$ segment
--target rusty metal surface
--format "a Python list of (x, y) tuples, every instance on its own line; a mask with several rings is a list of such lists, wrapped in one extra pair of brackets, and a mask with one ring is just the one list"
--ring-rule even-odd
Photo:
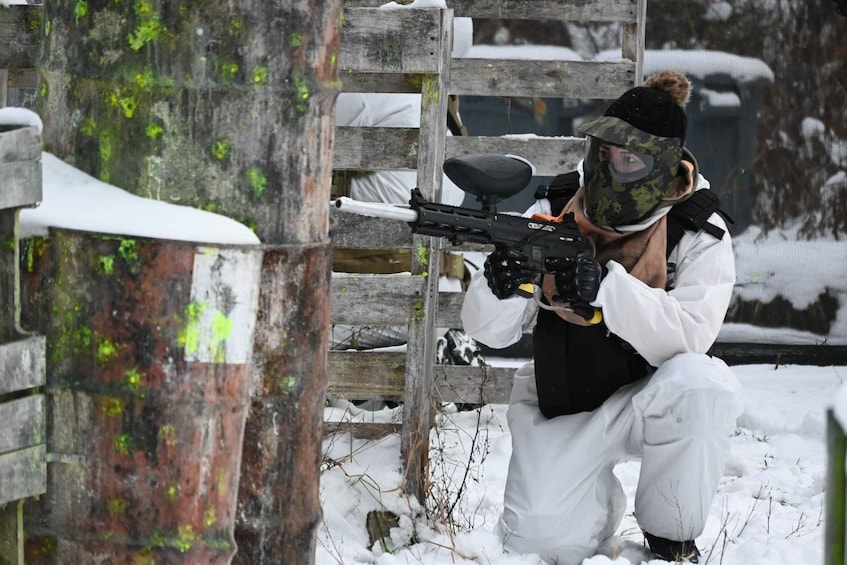
[[(252, 337), (237, 334), (253, 329), (234, 318), (238, 302), (250, 302), (250, 286), (257, 286), (260, 252), (249, 248), (224, 250), (190, 243), (109, 236), (56, 229), (49, 241), (29, 242), (23, 260), (26, 323), (47, 335), (48, 448), (52, 461), (48, 466), (48, 494), (25, 505), (26, 563), (229, 563), (235, 551), (234, 526), (241, 449), (250, 388), (247, 360), (225, 358), (232, 353), (226, 342)], [(197, 267), (210, 262), (225, 274), (227, 262), (255, 263), (252, 279), (248, 267), (214, 281), (214, 272)], [(255, 313), (255, 299), (245, 307)], [(211, 334), (204, 327), (215, 327)]]

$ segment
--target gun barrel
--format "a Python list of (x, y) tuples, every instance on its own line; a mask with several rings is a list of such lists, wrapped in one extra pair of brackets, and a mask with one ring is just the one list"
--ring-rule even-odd
[(408, 207), (398, 206), (380, 203), (357, 201), (347, 197), (339, 197), (334, 201), (335, 207), (345, 212), (374, 217), (396, 220), (400, 220), (406, 222), (416, 222), (418, 218), (418, 212)]

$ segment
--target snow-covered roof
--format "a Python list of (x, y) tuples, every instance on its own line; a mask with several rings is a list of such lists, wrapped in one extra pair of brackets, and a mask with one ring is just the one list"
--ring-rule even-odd
[[(774, 73), (765, 62), (757, 58), (741, 56), (725, 52), (709, 50), (645, 50), (643, 71), (646, 76), (662, 70), (672, 70), (680, 72), (689, 77), (703, 80), (710, 76), (720, 74), (727, 75), (742, 83), (764, 82), (770, 84), (774, 83)], [(611, 61), (621, 59), (620, 50), (608, 50), (600, 53), (594, 58), (598, 61)]]

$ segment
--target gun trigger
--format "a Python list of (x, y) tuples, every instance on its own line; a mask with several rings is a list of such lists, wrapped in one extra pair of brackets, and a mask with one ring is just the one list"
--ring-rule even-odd
[(522, 283), (515, 292), (515, 295), (525, 298), (532, 298), (534, 295), (534, 285), (531, 283)]
[(588, 321), (589, 325), (594, 325), (598, 324), (603, 320), (602, 311), (599, 309), (595, 309), (594, 312), (593, 317), (589, 320)]
[(535, 219), (545, 221), (558, 223), (562, 223), (562, 216), (554, 216), (542, 214), (535, 214), (531, 215), (531, 219)]

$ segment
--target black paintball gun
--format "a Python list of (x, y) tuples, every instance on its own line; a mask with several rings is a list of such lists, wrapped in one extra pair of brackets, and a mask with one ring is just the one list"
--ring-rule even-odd
[[(536, 285), (540, 285), (542, 275), (546, 273), (545, 260), (553, 257), (574, 258), (591, 247), (589, 243), (581, 234), (571, 213), (558, 218), (539, 216), (526, 217), (507, 213), (497, 213), (496, 202), (515, 195), (525, 188), (531, 180), (534, 168), (530, 163), (519, 157), (497, 154), (468, 154), (447, 159), (443, 166), (444, 173), (462, 190), (475, 197), (481, 206), (480, 210), (430, 202), (425, 200), (418, 188), (412, 189), (409, 207), (352, 200), (343, 196), (334, 201), (337, 208), (342, 211), (361, 215), (405, 221), (416, 234), (443, 237), (455, 245), (467, 242), (493, 245), (498, 248), (515, 248), (528, 257), (531, 268), (537, 272)], [(525, 283), (516, 294), (531, 298), (534, 294), (534, 283)], [(590, 323), (598, 323), (602, 317), (598, 309)]]

